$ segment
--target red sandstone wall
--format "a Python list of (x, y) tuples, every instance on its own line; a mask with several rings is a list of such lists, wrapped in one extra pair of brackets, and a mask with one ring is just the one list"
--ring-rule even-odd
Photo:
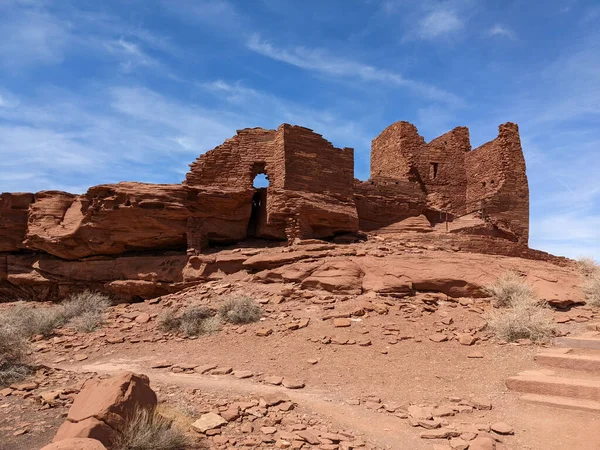
[(28, 210), (30, 205), (34, 199), (33, 193), (2, 193), (0, 196), (0, 252), (12, 252), (17, 251), (21, 248), (26, 233)]
[(469, 130), (465, 127), (458, 127), (428, 143), (420, 136), (416, 127), (408, 122), (397, 122), (384, 130), (372, 143), (371, 158), (371, 178), (382, 176), (402, 180), (415, 180), (421, 184), (426, 193), (430, 195), (431, 206), (451, 213), (455, 215), (461, 215), (466, 213), (466, 189), (467, 179), (465, 165), (465, 153), (470, 151)]
[(418, 183), (378, 177), (364, 182), (355, 179), (354, 188), (354, 199), (358, 214), (360, 231), (370, 231), (378, 229), (411, 217), (417, 216), (423, 213), (426, 207), (426, 197)]
[(431, 206), (436, 206), (441, 210), (450, 212), (457, 216), (466, 214), (466, 196), (467, 176), (465, 164), (465, 154), (471, 150), (469, 131), (466, 127), (459, 127), (437, 138), (425, 145), (422, 151), (415, 155), (415, 165), (428, 194), (435, 194), (440, 204)]
[(378, 136), (372, 141), (370, 174), (371, 178), (382, 177), (386, 177), (401, 180), (408, 180), (412, 178), (410, 173), (414, 163), (413, 156), (421, 151), (425, 143), (424, 137), (420, 136), (415, 126), (405, 121), (401, 121), (393, 124), (388, 127)]
[(498, 137), (467, 154), (466, 163), (468, 177), (467, 200), (467, 208), (471, 211), (483, 209), (484, 215), (502, 232), (512, 236), (520, 243), (527, 245), (529, 230), (529, 192), (526, 174), (526, 167), (519, 136), (518, 126), (513, 123), (507, 123), (499, 126), (499, 133)]
[(253, 189), (253, 181), (256, 175), (264, 172), (269, 179), (270, 187), (281, 188), (284, 182), (283, 131), (281, 126), (278, 130), (266, 130), (258, 128), (238, 130), (237, 135), (227, 140), (221, 145), (201, 155), (195, 162), (190, 165), (191, 170), (186, 176), (184, 183), (190, 186), (200, 186), (236, 190)]
[(318, 193), (351, 198), (353, 193), (354, 169), (354, 154), (351, 148), (338, 149), (320, 135), (307, 128), (283, 124), (284, 135), (285, 173), (284, 189)]

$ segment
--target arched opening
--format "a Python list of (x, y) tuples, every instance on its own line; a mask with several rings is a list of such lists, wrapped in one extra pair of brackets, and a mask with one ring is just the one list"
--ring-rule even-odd
[(269, 178), (265, 171), (265, 163), (255, 163), (253, 169), (254, 178), (253, 181), (253, 187), (255, 190), (252, 200), (252, 204), (251, 215), (248, 223), (247, 234), (248, 237), (256, 237), (260, 232), (261, 227), (266, 221), (266, 214), (267, 188), (269, 185)]

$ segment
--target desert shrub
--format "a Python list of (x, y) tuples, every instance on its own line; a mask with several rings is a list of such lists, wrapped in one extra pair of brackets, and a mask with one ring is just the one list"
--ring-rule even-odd
[(159, 323), (161, 328), (166, 331), (180, 331), (189, 336), (194, 336), (216, 331), (220, 325), (219, 317), (215, 317), (215, 311), (209, 308), (200, 306), (190, 306), (183, 311), (178, 317), (172, 309), (164, 311), (159, 317)]
[(180, 429), (174, 425), (172, 421), (162, 416), (156, 412), (145, 409), (137, 409), (127, 423), (125, 428), (122, 433), (118, 436), (113, 447), (114, 450), (183, 450), (189, 448), (191, 444), (190, 440), (186, 434)]
[(580, 257), (577, 261), (577, 265), (582, 275), (589, 277), (593, 275), (599, 271), (600, 267), (596, 263), (594, 259), (589, 257)]
[(67, 320), (63, 313), (62, 308), (58, 307), (51, 307), (33, 308), (22, 305), (18, 305), (5, 312), (0, 317), (0, 322), (10, 324), (25, 340), (35, 335), (49, 336), (55, 329), (65, 324)]
[(255, 322), (261, 318), (263, 310), (252, 298), (243, 296), (241, 297), (228, 298), (219, 310), (220, 315), (224, 321), (236, 324), (243, 324)]
[(486, 291), (494, 298), (495, 305), (499, 307), (508, 307), (514, 304), (520, 304), (530, 299), (536, 298), (534, 292), (531, 286), (517, 274), (513, 272), (507, 272), (500, 276), (495, 284), (486, 287)]
[(41, 307), (37, 308), (21, 305), (16, 306), (0, 315), (0, 323), (9, 323), (16, 329), (18, 333), (26, 339), (36, 335), (50, 336), (58, 327), (73, 323), (74, 327), (83, 331), (91, 331), (101, 324), (103, 319), (103, 313), (110, 304), (109, 298), (101, 294), (86, 291), (82, 293), (73, 295), (59, 305), (50, 307)]
[(18, 328), (7, 322), (2, 322), (0, 325), (0, 387), (20, 380), (30, 373), (30, 370), (25, 363), (26, 357), (27, 342)]
[(61, 304), (63, 314), (68, 324), (79, 331), (86, 332), (91, 332), (98, 328), (104, 321), (104, 313), (111, 304), (110, 298), (103, 294), (86, 290), (86, 291), (71, 295), (70, 297)]
[(158, 316), (158, 320), (159, 326), (163, 331), (174, 331), (179, 330), (181, 322), (174, 309), (169, 308), (165, 310)]
[(530, 339), (535, 342), (541, 342), (545, 341), (553, 335), (555, 330), (555, 326), (551, 310), (545, 304), (530, 298), (511, 304), (508, 308), (493, 310), (486, 315), (486, 319), (488, 323), (488, 328), (493, 332), (496, 337), (510, 342), (520, 339)]
[(593, 306), (600, 306), (600, 271), (596, 270), (595, 272), (588, 277), (583, 285), (583, 290), (586, 297), (587, 303)]

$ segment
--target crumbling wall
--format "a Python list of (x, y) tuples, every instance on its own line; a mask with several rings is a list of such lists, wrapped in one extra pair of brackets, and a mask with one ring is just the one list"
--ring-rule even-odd
[(203, 154), (191, 165), (184, 184), (196, 187), (209, 187), (236, 190), (252, 190), (255, 176), (261, 173), (266, 173), (271, 187), (278, 188), (283, 188), (284, 180), (283, 130), (281, 126), (278, 130), (268, 130), (257, 128), (238, 130), (236, 135), (215, 148)]
[(370, 178), (384, 177), (399, 180), (414, 180), (417, 174), (413, 173), (413, 168), (415, 164), (414, 156), (420, 153), (425, 145), (425, 141), (423, 137), (419, 135), (417, 128), (413, 125), (404, 121), (399, 121), (389, 126), (378, 136), (372, 141), (371, 156)]
[(364, 181), (355, 180), (354, 187), (354, 200), (358, 214), (360, 231), (372, 231), (387, 226), (405, 219), (423, 214), (426, 207), (426, 196), (420, 185), (414, 182), (404, 181), (379, 177)]
[(22, 248), (22, 244), (27, 228), (27, 221), (29, 205), (33, 202), (34, 198), (33, 194), (29, 193), (0, 193), (0, 252), (12, 252), (17, 251)]
[(318, 193), (351, 198), (353, 193), (354, 169), (354, 156), (353, 149), (349, 148), (340, 149), (335, 147), (320, 135), (307, 128), (283, 124), (284, 140), (285, 176), (284, 188), (290, 190)]
[(499, 126), (499, 133), (498, 137), (467, 154), (466, 163), (468, 177), (467, 194), (467, 207), (469, 211), (482, 211), (484, 218), (489, 221), (503, 234), (527, 246), (529, 230), (529, 192), (526, 173), (526, 167), (520, 141), (518, 126), (513, 123), (506, 123)]
[(425, 145), (421, 151), (415, 155), (415, 166), (425, 187), (426, 192), (430, 195), (430, 206), (440, 210), (449, 212), (457, 216), (466, 214), (466, 196), (467, 176), (465, 164), (465, 154), (471, 150), (469, 131), (466, 127), (457, 127)]
[(456, 215), (466, 214), (466, 190), (467, 180), (465, 164), (465, 154), (471, 150), (468, 128), (459, 127), (427, 143), (414, 125), (402, 121), (389, 126), (372, 142), (371, 159), (371, 178), (380, 177), (387, 177), (398, 180), (418, 182), (429, 197), (430, 206)]

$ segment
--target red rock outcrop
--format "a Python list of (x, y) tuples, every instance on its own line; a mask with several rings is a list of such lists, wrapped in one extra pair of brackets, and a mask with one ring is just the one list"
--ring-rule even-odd
[(52, 442), (59, 442), (65, 439), (74, 438), (89, 438), (98, 440), (107, 447), (110, 448), (117, 435), (124, 430), (127, 422), (138, 410), (145, 409), (153, 412), (158, 402), (156, 395), (149, 385), (149, 380), (147, 376), (127, 372), (102, 380), (88, 380), (79, 393), (69, 411), (66, 420), (58, 430)]
[[(321, 136), (304, 127), (283, 124), (275, 130), (243, 129), (219, 146), (197, 158), (182, 184), (154, 184), (127, 182), (92, 187), (82, 196), (58, 191), (44, 191), (33, 194), (1, 194), (0, 199), (0, 299), (24, 298), (54, 299), (83, 288), (101, 289), (126, 299), (147, 298), (179, 290), (191, 283), (242, 270), (257, 271), (271, 268), (274, 262), (228, 254), (206, 254), (210, 246), (234, 243), (256, 238), (291, 242), (316, 238), (350, 243), (359, 231), (404, 236), (408, 232), (413, 240), (450, 245), (459, 250), (551, 260), (550, 256), (528, 249), (528, 187), (517, 125), (509, 123), (500, 126), (499, 137), (471, 151), (468, 128), (459, 127), (426, 144), (414, 126), (404, 121), (389, 126), (372, 142), (371, 177), (368, 181), (354, 180), (354, 150), (336, 148)], [(358, 291), (356, 283), (343, 283), (344, 273), (354, 273), (346, 263), (341, 267), (315, 267), (307, 274), (290, 269), (280, 276), (315, 286), (328, 286), (347, 293)], [(410, 282), (401, 274), (389, 273), (382, 280), (364, 279), (376, 291), (401, 292)], [(257, 174), (265, 174), (270, 186), (256, 189), (252, 181)], [(304, 257), (302, 251), (281, 255), (281, 262)]]

